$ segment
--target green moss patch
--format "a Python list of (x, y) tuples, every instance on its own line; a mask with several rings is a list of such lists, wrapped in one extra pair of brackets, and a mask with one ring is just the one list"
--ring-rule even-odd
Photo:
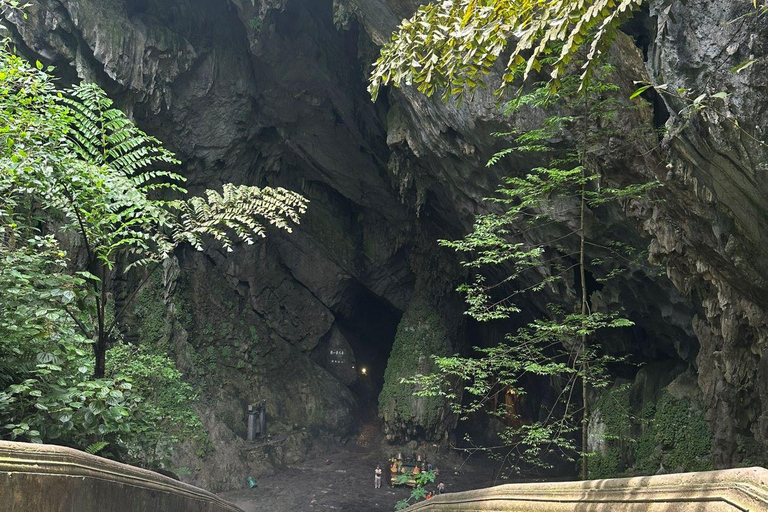
[(643, 434), (638, 441), (636, 466), (641, 473), (653, 474), (663, 468), (664, 472), (670, 473), (675, 472), (704, 471), (713, 469), (711, 452), (712, 446), (712, 433), (706, 422), (702, 405), (693, 404), (687, 400), (676, 398), (664, 391), (657, 403), (648, 405), (643, 412), (643, 418), (646, 423)]
[(443, 324), (436, 312), (424, 299), (416, 298), (411, 302), (398, 327), (395, 339), (385, 372), (383, 389), (379, 397), (379, 414), (391, 429), (402, 434), (406, 430), (422, 429), (427, 432), (435, 428), (441, 416), (441, 408), (445, 405), (440, 397), (414, 397), (415, 386), (402, 383), (400, 379), (412, 377), (417, 374), (427, 374), (433, 370), (431, 355), (447, 355), (450, 351), (450, 345)]

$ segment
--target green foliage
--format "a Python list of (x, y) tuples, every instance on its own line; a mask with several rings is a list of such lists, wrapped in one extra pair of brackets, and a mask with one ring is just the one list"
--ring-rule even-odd
[[(110, 379), (89, 379), (93, 369), (93, 362), (88, 356), (88, 341), (79, 336), (71, 320), (56, 305), (57, 300), (67, 300), (66, 289), (57, 288), (49, 274), (38, 274), (39, 280), (31, 280), (9, 264), (9, 253), (1, 253), (4, 265), (0, 266), (0, 287), (11, 294), (1, 294), (0, 305), (2, 312), (0, 323), (0, 358), (5, 362), (16, 365), (16, 369), (8, 374), (0, 394), (0, 436), (21, 440), (55, 442), (77, 446), (86, 446), (94, 439), (117, 435), (129, 429), (130, 417), (140, 399), (133, 394), (131, 382), (122, 376)], [(26, 264), (41, 263), (39, 255), (20, 259)], [(13, 287), (3, 280), (6, 275), (16, 280)], [(33, 275), (34, 268), (27, 267), (23, 270)]]
[(152, 265), (148, 276), (183, 242), (201, 251), (207, 239), (212, 238), (230, 252), (235, 242), (254, 243), (256, 238), (265, 236), (265, 223), (290, 231), (290, 227), (306, 209), (306, 200), (298, 194), (282, 189), (224, 185), (222, 193), (208, 190), (204, 198), (196, 197), (186, 200), (161, 198), (160, 194), (184, 193), (182, 177), (167, 169), (179, 163), (161, 143), (135, 126), (95, 84), (82, 84), (62, 93), (56, 90), (46, 72), (25, 62), (4, 46), (2, 103), (4, 120), (8, 125), (0, 133), (6, 143), (1, 190), (10, 192), (11, 198), (6, 204), (7, 215), (28, 215), (34, 212), (62, 219), (63, 228), (74, 232), (86, 251), (88, 300), (81, 301), (69, 312), (84, 336), (92, 340), (96, 358), (95, 373), (98, 378), (104, 375), (105, 355), (114, 329), (134, 295), (109, 320), (110, 288), (119, 258), (126, 262), (125, 271)]
[(434, 471), (423, 471), (416, 475), (410, 472), (399, 475), (396, 480), (396, 484), (401, 485), (406, 483), (413, 478), (416, 484), (408, 498), (398, 501), (395, 506), (395, 511), (403, 510), (409, 507), (413, 504), (426, 498), (427, 492), (424, 488), (427, 485), (434, 482), (436, 478), (436, 475)]
[(263, 19), (259, 16), (255, 16), (249, 19), (249, 26), (251, 30), (257, 33), (262, 29), (263, 23)]
[(135, 346), (121, 343), (109, 350), (107, 372), (110, 377), (127, 379), (134, 383), (134, 392), (143, 399), (137, 405), (132, 418), (130, 431), (121, 433), (119, 443), (124, 452), (122, 458), (150, 468), (168, 462), (173, 446), (184, 440), (206, 443), (207, 434), (192, 406), (197, 397), (191, 385), (184, 382), (174, 362), (163, 352), (158, 352), (157, 347)]
[(260, 219), (275, 227), (291, 233), (291, 223), (299, 223), (300, 217), (306, 210), (307, 200), (293, 192), (280, 188), (241, 186), (225, 184), (221, 193), (214, 190), (207, 190), (204, 197), (194, 197), (179, 205), (180, 213), (180, 223), (174, 230), (174, 242), (185, 241), (201, 252), (204, 248), (205, 237), (212, 237), (230, 253), (235, 241), (245, 242), (250, 245), (255, 244), (255, 237), (262, 238), (266, 236), (266, 230)]
[(164, 293), (161, 273), (154, 272), (149, 278), (145, 286), (138, 291), (134, 303), (132, 324), (135, 324), (140, 344), (160, 348), (165, 348), (171, 332), (170, 326), (166, 321), (167, 307), (163, 300)]
[(588, 49), (581, 68), (580, 82), (588, 83), (598, 64), (599, 58), (611, 44), (618, 28), (644, 0), (589, 0), (576, 2), (568, 0), (449, 0), (435, 2), (422, 6), (411, 19), (403, 21), (388, 44), (384, 46), (371, 74), (369, 91), (375, 101), (381, 87), (390, 83), (396, 86), (417, 84), (418, 90), (429, 96), (439, 91), (445, 101), (452, 96), (461, 99), (466, 93), (485, 86), (484, 77), (489, 74), (509, 43), (513, 44), (498, 93), (502, 93), (519, 75), (526, 79), (533, 71), (540, 72), (543, 66), (550, 69), (550, 88), (556, 91), (567, 68), (584, 47)]
[(92, 444), (85, 448), (85, 452), (92, 455), (96, 455), (107, 447), (109, 443), (104, 441), (100, 441)]
[[(61, 101), (68, 107), (71, 117), (69, 135), (73, 151), (89, 164), (88, 174), (79, 178), (80, 184), (63, 184), (64, 192), (70, 195), (67, 204), (95, 258), (111, 268), (118, 252), (130, 254), (135, 258), (128, 267), (164, 260), (182, 241), (202, 251), (205, 237), (212, 237), (230, 251), (235, 240), (254, 244), (254, 237), (265, 237), (265, 229), (259, 218), (281, 229), (290, 230), (290, 223), (299, 222), (299, 215), (305, 211), (306, 201), (298, 194), (279, 188), (263, 188), (225, 184), (222, 193), (212, 190), (206, 191), (205, 198), (193, 197), (186, 201), (154, 199), (151, 192), (164, 189), (185, 192), (180, 185), (185, 180), (174, 172), (157, 169), (158, 165), (172, 166), (179, 163), (170, 151), (164, 149), (159, 141), (140, 130), (119, 110), (112, 107), (112, 102), (96, 84), (82, 84), (72, 89)], [(105, 188), (93, 190), (99, 184)]]
[[(85, 83), (65, 92), (57, 89), (51, 75), (53, 68), (32, 64), (16, 55), (7, 41), (0, 44), (0, 434), (3, 438), (60, 443), (82, 448), (108, 443), (109, 455), (151, 466), (167, 458), (169, 448), (183, 437), (197, 438), (205, 445), (205, 434), (191, 407), (195, 395), (163, 351), (132, 347), (120, 343), (114, 328), (158, 266), (181, 244), (189, 243), (200, 250), (209, 238), (230, 250), (236, 242), (252, 243), (265, 235), (265, 224), (288, 230), (306, 209), (306, 201), (300, 195), (281, 189), (225, 185), (221, 193), (209, 190), (203, 198), (179, 199), (183, 178), (171, 170), (179, 162), (159, 141), (138, 129), (97, 86)], [(144, 269), (144, 278), (116, 311), (111, 293), (113, 279), (131, 269)], [(86, 260), (83, 268), (59, 246), (59, 231), (70, 231), (67, 242), (81, 248)], [(141, 333), (144, 340), (161, 332), (157, 324)], [(0, 9), (22, 7), (16, 2), (0, 1)], [(114, 360), (106, 363), (108, 347)]]
[[(631, 95), (630, 99), (637, 97), (647, 90), (651, 88), (661, 95), (667, 98), (669, 105), (678, 105), (677, 115), (683, 124), (675, 129), (679, 132), (687, 127), (689, 122), (698, 115), (706, 111), (713, 111), (725, 121), (747, 138), (761, 146), (768, 147), (768, 143), (755, 137), (749, 130), (745, 130), (737, 119), (728, 111), (726, 100), (729, 95), (726, 91), (713, 92), (698, 92), (682, 87), (675, 89), (665, 82), (661, 84), (643, 84)], [(730, 73), (738, 73), (748, 69), (758, 61), (755, 59), (749, 59), (732, 68)]]
[(656, 474), (661, 467), (666, 472), (704, 471), (713, 469), (711, 450), (712, 444), (712, 433), (705, 419), (702, 406), (691, 404), (688, 400), (675, 398), (669, 393), (665, 391), (656, 404), (649, 404), (643, 412), (645, 420), (644, 431), (638, 442), (636, 466), (643, 474)]
[[(556, 105), (563, 114), (549, 117), (540, 127), (525, 132), (497, 134), (512, 139), (512, 146), (493, 157), (488, 165), (495, 165), (508, 155), (522, 152), (531, 154), (542, 164), (521, 175), (506, 176), (496, 196), (487, 200), (494, 206), (491, 213), (477, 216), (473, 231), (461, 239), (440, 242), (465, 256), (464, 266), (474, 273), (474, 279), (458, 289), (465, 295), (469, 314), (480, 321), (502, 320), (519, 311), (516, 301), (525, 293), (580, 287), (584, 292), (564, 308), (550, 305), (546, 318), (539, 318), (507, 335), (503, 343), (490, 347), (476, 347), (471, 357), (435, 357), (437, 373), (414, 378), (424, 396), (441, 396), (452, 400), (454, 410), (463, 419), (474, 413), (490, 413), (507, 423), (498, 433), (503, 449), (473, 446), (472, 451), (487, 451), (503, 460), (506, 468), (518, 472), (526, 465), (549, 467), (556, 456), (571, 462), (576, 451), (575, 434), (582, 422), (582, 459), (586, 460), (586, 423), (589, 418), (588, 403), (578, 403), (590, 388), (604, 388), (609, 384), (608, 367), (617, 360), (602, 349), (613, 329), (634, 325), (617, 311), (597, 311), (590, 306), (586, 278), (592, 264), (610, 269), (604, 280), (618, 274), (632, 262), (634, 248), (598, 242), (587, 224), (587, 215), (598, 219), (606, 206), (644, 197), (655, 184), (631, 184), (620, 187), (609, 186), (590, 165), (592, 148), (597, 148), (607, 133), (595, 128), (614, 115), (617, 108), (616, 88), (602, 81), (613, 70), (602, 67), (597, 79), (584, 88), (579, 77), (565, 77), (555, 94), (546, 83), (506, 106), (511, 115), (524, 106), (545, 107)], [(510, 410), (488, 407), (508, 390), (524, 396), (527, 385), (550, 385), (557, 383), (559, 396), (553, 404), (544, 404), (548, 412), (526, 423), (509, 417)], [(566, 140), (572, 132), (581, 134), (578, 151), (551, 145), (550, 140)], [(588, 261), (586, 248), (600, 256)]]
[[(523, 132), (497, 133), (499, 137), (511, 139), (513, 145), (493, 156), (487, 165), (495, 165), (509, 155), (527, 153), (545, 164), (532, 168), (523, 176), (507, 176), (495, 196), (486, 201), (502, 207), (493, 213), (477, 216), (472, 232), (459, 240), (441, 240), (440, 244), (467, 256), (464, 266), (474, 271), (491, 267), (503, 268), (506, 275), (503, 280), (489, 283), (482, 273), (476, 273), (474, 281), (459, 288), (465, 296), (469, 314), (481, 321), (507, 318), (511, 314), (519, 311), (514, 301), (519, 295), (555, 286), (578, 267), (580, 227), (571, 229), (563, 219), (569, 217), (578, 220), (582, 197), (586, 209), (593, 212), (610, 203), (620, 203), (645, 197), (657, 182), (632, 184), (616, 188), (603, 183), (600, 175), (589, 170), (581, 162), (590, 158), (590, 148), (599, 147), (604, 132), (584, 129), (612, 117), (619, 107), (615, 98), (616, 87), (602, 82), (602, 76), (610, 77), (611, 68), (605, 66), (596, 80), (583, 93), (579, 92), (579, 82), (573, 77), (566, 78), (560, 91), (553, 96), (543, 84), (507, 105), (506, 112), (513, 114), (526, 105), (542, 108), (556, 106), (575, 115), (556, 115), (548, 117), (539, 128)], [(507, 296), (491, 296), (491, 292), (533, 273), (543, 265), (547, 268), (545, 274), (534, 277), (535, 284), (525, 288), (510, 288)], [(549, 141), (566, 139), (568, 132), (584, 132), (583, 153), (555, 148)], [(624, 261), (633, 256), (633, 247), (607, 247), (605, 259), (615, 258)], [(537, 232), (545, 233), (554, 230), (559, 234), (553, 239), (531, 244), (522, 235), (534, 238)], [(589, 104), (589, 113), (580, 112), (585, 101)]]
[(442, 322), (431, 306), (422, 298), (416, 297), (412, 301), (398, 326), (392, 350), (385, 371), (383, 388), (379, 398), (379, 415), (392, 424), (414, 424), (427, 430), (434, 427), (440, 413), (440, 408), (444, 406), (444, 400), (435, 396), (414, 397), (414, 393), (417, 389), (414, 385), (403, 381), (420, 373), (428, 373), (432, 371), (432, 363), (430, 357), (434, 355), (446, 354), (451, 350)]
[(0, 48), (0, 182), (0, 358), (3, 362), (0, 393), (0, 435), (6, 438), (36, 441), (52, 441), (79, 446), (89, 445), (93, 438), (117, 433), (127, 428), (127, 419), (134, 406), (130, 383), (122, 379), (88, 379), (93, 370), (93, 361), (88, 357), (91, 341), (79, 331), (77, 315), (71, 313), (87, 300), (85, 274), (69, 274), (66, 255), (52, 235), (43, 233), (46, 201), (58, 200), (47, 193), (36, 195), (33, 191), (46, 190), (59, 169), (69, 166), (74, 159), (66, 151), (65, 136), (70, 118), (65, 108), (59, 105), (49, 73), (41, 64), (32, 65), (13, 54), (5, 43)]
[(632, 427), (633, 411), (629, 399), (629, 386), (622, 386), (604, 392), (594, 406), (595, 413), (592, 417), (593, 422), (596, 418), (606, 427), (601, 440), (605, 445), (605, 453), (591, 453), (588, 458), (589, 470), (589, 478), (599, 479), (606, 478), (615, 478), (621, 475), (633, 454), (636, 447), (631, 435)]

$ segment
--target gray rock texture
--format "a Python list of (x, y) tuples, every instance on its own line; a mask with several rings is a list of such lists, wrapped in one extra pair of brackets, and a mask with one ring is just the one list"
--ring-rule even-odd
[[(766, 183), (763, 178), (768, 167), (768, 147), (764, 143), (768, 118), (766, 58), (768, 47), (768, 28), (747, 3), (737, 2), (650, 2), (656, 26), (647, 65), (654, 83), (669, 83), (669, 90), (688, 89), (681, 97), (662, 95), (670, 117), (662, 146), (669, 148), (665, 181), (670, 197), (646, 222), (645, 226), (654, 237), (651, 257), (667, 266), (667, 273), (679, 290), (694, 299), (698, 309), (692, 324), (700, 346), (696, 362), (698, 381), (708, 408), (708, 421), (714, 432), (716, 464), (720, 467), (736, 464), (746, 456), (754, 457), (743, 449), (750, 437), (758, 440), (763, 448), (768, 440), (768, 402), (765, 352), (767, 264)], [(725, 101), (713, 100), (697, 115), (687, 116), (684, 109), (700, 94), (713, 94), (723, 91), (729, 93)], [(738, 73), (729, 71), (748, 59), (756, 59), (754, 65)]]
[[(214, 489), (242, 486), (247, 472), (258, 473), (304, 456), (318, 439), (342, 439), (354, 432), (356, 409), (354, 364), (383, 364), (388, 348), (376, 349), (394, 331), (416, 288), (431, 297), (455, 350), (478, 342), (470, 334), (480, 332), (487, 344), (501, 339), (502, 329), (472, 327), (461, 317), (462, 303), (452, 290), (466, 277), (454, 254), (438, 248), (436, 239), (463, 235), (504, 172), (524, 172), (530, 163), (518, 156), (489, 171), (484, 162), (504, 144), (489, 134), (511, 126), (533, 127), (545, 114), (530, 110), (512, 120), (499, 111), (490, 92), (482, 91), (460, 107), (426, 99), (411, 89), (389, 91), (374, 105), (365, 91), (369, 65), (393, 28), (420, 2), (404, 0), (40, 0), (28, 10), (28, 20), (12, 19), (22, 52), (56, 65), (65, 80), (92, 79), (103, 85), (138, 124), (178, 153), (192, 193), (227, 182), (282, 186), (303, 192), (312, 203), (300, 227), (291, 236), (273, 232), (264, 243), (226, 255), (213, 249), (203, 254), (183, 253), (167, 282), (179, 306), (165, 315), (166, 333), (185, 375), (204, 381), (203, 420), (213, 434), (214, 452), (200, 462), (190, 447), (179, 462), (194, 469), (191, 480)], [(681, 115), (687, 100), (665, 96), (653, 105), (643, 102), (615, 122), (618, 133), (597, 153), (608, 182), (657, 178), (665, 185), (655, 193), (660, 202), (635, 201), (594, 217), (592, 227), (599, 237), (618, 238), (637, 247), (650, 245), (653, 264), (635, 264), (619, 281), (592, 297), (595, 304), (621, 304), (637, 325), (613, 345), (644, 360), (675, 360), (696, 369), (713, 431), (717, 466), (739, 463), (744, 438), (768, 443), (768, 367), (762, 355), (766, 339), (766, 171), (768, 152), (758, 142), (766, 125), (766, 27), (752, 16), (724, 26), (749, 10), (750, 2), (707, 1), (653, 2), (638, 40), (647, 42), (647, 60), (627, 36), (620, 38), (613, 52), (624, 103), (639, 79), (688, 89), (686, 98), (726, 90), (730, 96), (691, 116)], [(242, 440), (246, 404), (265, 399), (274, 422), (277, 443), (252, 451)], [(576, 293), (568, 280), (548, 298), (531, 298), (525, 308), (544, 312), (547, 300)], [(759, 59), (750, 69), (733, 75), (728, 69), (749, 57)], [(343, 370), (330, 361), (330, 350), (347, 350)], [(666, 136), (660, 141), (656, 130), (668, 115)], [(205, 371), (206, 356), (215, 364)]]

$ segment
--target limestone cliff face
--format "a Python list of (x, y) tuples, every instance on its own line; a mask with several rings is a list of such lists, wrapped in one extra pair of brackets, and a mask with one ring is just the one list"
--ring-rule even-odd
[[(12, 20), (24, 52), (56, 65), (65, 79), (88, 78), (100, 82), (145, 130), (157, 136), (179, 155), (192, 192), (226, 182), (278, 185), (303, 192), (312, 202), (301, 227), (290, 236), (274, 233), (262, 244), (227, 255), (210, 249), (205, 255), (179, 254), (180, 269), (171, 273), (176, 293), (185, 293), (192, 312), (166, 320), (181, 365), (196, 363), (184, 353), (205, 353), (223, 338), (258, 347), (258, 358), (233, 345), (244, 365), (208, 386), (205, 419), (221, 457), (197, 464), (192, 479), (215, 489), (236, 486), (246, 471), (289, 462), (307, 453), (316, 438), (349, 436), (355, 409), (353, 364), (382, 364), (417, 282), (431, 297), (455, 349), (468, 341), (454, 288), (464, 277), (453, 255), (437, 247), (435, 239), (463, 235), (502, 173), (526, 170), (525, 160), (513, 160), (491, 172), (483, 166), (500, 143), (489, 135), (514, 123), (529, 127), (543, 116), (532, 111), (512, 122), (498, 111), (490, 93), (481, 92), (460, 108), (431, 101), (410, 90), (390, 91), (373, 105), (365, 91), (368, 66), (396, 24), (421, 2), (402, 0), (38, 0), (25, 20)], [(673, 97), (635, 110), (616, 122), (624, 129), (600, 152), (601, 166), (611, 179), (659, 177), (661, 203), (635, 202), (595, 222), (605, 237), (618, 237), (637, 246), (651, 244), (653, 260), (666, 268), (666, 277), (651, 266), (638, 266), (594, 301), (623, 304), (638, 327), (621, 341), (624, 348), (648, 360), (669, 359), (697, 368), (720, 465), (739, 462), (742, 439), (768, 440), (768, 389), (765, 384), (766, 288), (766, 148), (754, 142), (768, 122), (765, 75), (766, 28), (749, 16), (723, 28), (724, 23), (748, 11), (750, 2), (653, 2), (641, 32), (648, 59), (625, 37), (613, 52), (625, 92), (634, 90), (633, 80), (653, 80), (691, 89), (691, 95), (727, 91), (732, 95), (691, 119), (676, 115), (685, 105)], [(285, 438), (262, 458), (248, 451), (239, 438), (245, 404), (264, 397)], [(748, 58), (764, 59), (740, 74), (731, 74), (729, 68)], [(667, 136), (660, 142), (655, 129), (669, 115)], [(303, 401), (305, 409), (287, 407), (288, 401)], [(354, 356), (342, 359), (331, 357), (331, 350)], [(545, 308), (543, 301), (530, 300), (529, 308)], [(557, 293), (575, 293), (568, 285)], [(740, 120), (737, 129), (727, 116)]]
[[(666, 175), (670, 197), (665, 207), (647, 221), (646, 227), (653, 236), (653, 257), (667, 266), (669, 276), (681, 292), (693, 298), (698, 309), (692, 325), (701, 346), (697, 357), (698, 381), (708, 408), (708, 420), (714, 431), (716, 465), (727, 466), (743, 460), (750, 436), (758, 440), (763, 448), (768, 440), (768, 395), (765, 352), (767, 335), (768, 275), (766, 207), (768, 148), (765, 144), (768, 112), (765, 54), (768, 50), (768, 26), (751, 13), (749, 2), (652, 2), (650, 12), (655, 22), (655, 38), (649, 49), (647, 66), (656, 83), (670, 83), (670, 90), (689, 89), (687, 104), (700, 93), (728, 92), (725, 102), (715, 102), (698, 117), (686, 118), (678, 113), (685, 108), (686, 100), (669, 96), (663, 98), (670, 116), (662, 145), (669, 148)], [(729, 70), (752, 58), (756, 63), (745, 71), (734, 73)]]

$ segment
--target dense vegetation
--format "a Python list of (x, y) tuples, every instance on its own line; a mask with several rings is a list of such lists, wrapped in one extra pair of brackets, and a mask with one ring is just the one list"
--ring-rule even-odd
[[(13, 45), (5, 40), (0, 47), (0, 344), (0, 438), (59, 443), (106, 453), (121, 459), (150, 466), (165, 461), (173, 445), (183, 437), (205, 441), (205, 433), (192, 407), (196, 394), (165, 351), (155, 346), (133, 346), (122, 341), (118, 328), (123, 315), (158, 268), (184, 243), (199, 250), (214, 242), (230, 252), (235, 243), (253, 243), (265, 234), (266, 223), (288, 231), (307, 207), (301, 195), (282, 189), (224, 185), (222, 192), (210, 190), (202, 197), (185, 198), (184, 178), (174, 170), (181, 163), (157, 140), (138, 129), (95, 84), (82, 84), (63, 90), (55, 81), (53, 68), (31, 63), (15, 53)], [(118, 279), (132, 283), (129, 294), (115, 298), (113, 283)], [(19, 9), (19, 3), (1, 0), (0, 9)]]

